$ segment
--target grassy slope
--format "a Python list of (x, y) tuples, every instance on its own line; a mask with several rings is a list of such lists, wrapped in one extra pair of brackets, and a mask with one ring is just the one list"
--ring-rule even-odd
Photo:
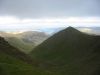
[(57, 75), (54, 73), (52, 73), (44, 71), (45, 70), (40, 70), (39, 68), (33, 67), (32, 66), (32, 65), (27, 64), (24, 62), (20, 60), (16, 59), (15, 58), (10, 56), (6, 54), (1, 53), (3, 54), (1, 54), (0, 52), (0, 75)]
[[(0, 52), (0, 75), (53, 75), (53, 73), (47, 72), (39, 69), (35, 67), (32, 67), (32, 65), (27, 64), (22, 61), (21, 61), (10, 56), (5, 54), (1, 54)], [(54, 75), (55, 75), (55, 74), (54, 73)]]
[(13, 46), (26, 53), (30, 53), (28, 52), (32, 51), (33, 47), (34, 49), (34, 44), (32, 43), (25, 43), (21, 38), (15, 37), (7, 37), (6, 39), (9, 43), (10, 44)]
[(36, 66), (33, 66), (32, 62), (33, 64), (33, 62), (29, 56), (25, 54), (22, 52), (21, 52), (15, 48), (8, 44), (8, 42), (7, 42), (2, 38), (0, 36), (0, 75), (53, 75), (52, 73), (45, 71), (38, 69), (40, 68), (36, 68)]
[(100, 75), (100, 36), (87, 35), (87, 34), (82, 33), (77, 30), (72, 28), (73, 27), (69, 27), (69, 28), (62, 31), (56, 34), (50, 38), (48, 39), (40, 45), (33, 50), (31, 54), (34, 59), (38, 59), (40, 62), (40, 67), (46, 69), (48, 69), (50, 71), (57, 72), (62, 75)]

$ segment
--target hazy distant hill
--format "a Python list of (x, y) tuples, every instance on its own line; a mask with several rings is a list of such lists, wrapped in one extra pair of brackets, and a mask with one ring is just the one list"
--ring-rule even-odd
[(44, 34), (46, 33), (40, 32), (32, 31), (28, 31), (26, 32), (15, 34), (3, 32), (0, 32), (1, 37), (2, 36), (13, 46), (26, 53), (28, 53), (36, 46), (42, 42), (46, 39), (47, 39), (49, 35)]
[(23, 32), (23, 33), (16, 35), (22, 37), (22, 39), (24, 42), (31, 43), (35, 43), (33, 44), (37, 45), (41, 43), (49, 37), (50, 36), (44, 33), (45, 32), (32, 31), (26, 31), (28, 32)]
[(89, 35), (85, 33), (83, 33), (71, 27), (68, 27), (68, 28), (61, 31), (55, 34), (51, 37), (35, 48), (31, 53), (31, 54), (34, 59), (38, 59), (40, 61), (39, 66), (43, 69), (54, 72), (58, 72), (61, 75), (100, 75), (100, 36), (94, 35)]

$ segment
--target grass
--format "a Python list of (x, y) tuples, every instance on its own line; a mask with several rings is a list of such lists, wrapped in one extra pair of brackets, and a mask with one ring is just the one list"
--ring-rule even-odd
[(39, 68), (36, 67), (36, 65), (33, 65), (33, 62), (31, 58), (26, 54), (25, 54), (19, 50), (15, 48), (12, 46), (2, 38), (0, 36), (0, 75), (56, 75), (56, 74), (49, 71), (43, 70)]
[(34, 47), (34, 43), (28, 43), (24, 42), (21, 38), (15, 37), (7, 37), (6, 39), (9, 43), (10, 44), (15, 47), (24, 52), (27, 53), (27, 54), (31, 52)]

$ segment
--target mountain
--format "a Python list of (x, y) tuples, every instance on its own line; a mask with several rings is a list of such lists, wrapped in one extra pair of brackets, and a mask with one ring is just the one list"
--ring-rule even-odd
[(14, 33), (16, 32), (10, 33), (4, 32), (0, 32), (0, 35), (5, 38), (5, 40), (9, 42), (9, 44), (13, 46), (26, 53), (28, 53), (36, 46), (41, 43), (46, 39), (47, 39), (49, 35), (46, 34), (42, 32), (32, 31), (25, 31), (27, 32), (24, 32), (20, 33), (18, 32)]
[(58, 75), (100, 75), (100, 36), (96, 35), (89, 35), (85, 33), (81, 32), (78, 30), (72, 27), (69, 27), (55, 34), (46, 40), (41, 44), (34, 49), (31, 53), (31, 55), (34, 59), (38, 59), (39, 63), (40, 61), (39, 66), (41, 68), (52, 72), (56, 72), (60, 74)]
[(43, 32), (33, 31), (28, 31), (24, 32), (20, 34), (16, 35), (22, 37), (23, 41), (29, 43), (34, 43), (35, 45), (39, 45), (41, 43), (49, 37), (49, 35), (48, 35)]
[(22, 38), (18, 37), (5, 37), (6, 41), (8, 41), (10, 45), (11, 45), (17, 48), (23, 52), (28, 54), (35, 46), (35, 44), (33, 43), (28, 43), (24, 42)]
[(49, 72), (43, 71), (45, 70), (40, 70), (40, 69), (36, 67), (36, 65), (35, 61), (32, 60), (30, 56), (25, 54), (12, 46), (6, 41), (5, 42), (4, 38), (0, 37), (0, 75), (56, 75)]
[(28, 63), (32, 63), (32, 59), (29, 58), (31, 57), (27, 55), (22, 52), (9, 44), (8, 42), (3, 39), (5, 38), (0, 37), (0, 52), (3, 53), (4, 53), (11, 56), (19, 59), (24, 61)]

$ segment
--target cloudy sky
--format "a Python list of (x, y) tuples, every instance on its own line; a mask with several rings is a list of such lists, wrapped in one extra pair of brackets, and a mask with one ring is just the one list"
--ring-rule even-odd
[(91, 26), (99, 26), (100, 24), (100, 0), (0, 0), (0, 30), (18, 30), (28, 30), (28, 29), (32, 30), (38, 28), (55, 27), (59, 27), (76, 26), (86, 26), (84, 27)]

